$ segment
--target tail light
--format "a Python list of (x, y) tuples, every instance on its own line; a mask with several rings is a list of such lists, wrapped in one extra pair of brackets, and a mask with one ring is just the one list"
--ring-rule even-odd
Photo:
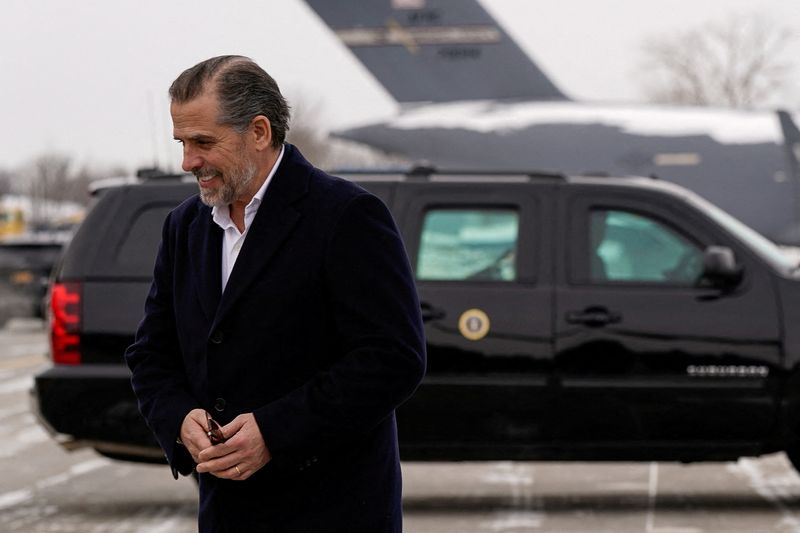
[(81, 320), (81, 301), (80, 284), (75, 282), (67, 283), (54, 283), (51, 290), (50, 303), (50, 330), (51, 350), (53, 362), (59, 364), (77, 365), (81, 363), (80, 342)]

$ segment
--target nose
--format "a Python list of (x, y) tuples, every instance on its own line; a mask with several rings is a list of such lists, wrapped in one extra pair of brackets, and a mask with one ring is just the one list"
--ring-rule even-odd
[(182, 169), (186, 172), (190, 172), (197, 169), (201, 168), (203, 164), (202, 158), (197, 155), (197, 154), (190, 146), (184, 145), (183, 150), (183, 154)]

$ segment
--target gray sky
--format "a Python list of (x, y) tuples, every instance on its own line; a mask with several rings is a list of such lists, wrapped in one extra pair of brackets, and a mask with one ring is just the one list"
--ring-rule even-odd
[[(229, 53), (249, 55), (273, 75), (294, 106), (310, 105), (318, 110), (320, 126), (328, 130), (390, 117), (398, 110), (392, 99), (348, 53), (302, 0), (240, 0), (232, 3), (215, 0), (71, 0), (3, 0), (0, 15), (0, 120), (0, 168), (15, 168), (41, 153), (54, 151), (70, 155), (78, 164), (135, 166), (155, 164), (178, 166), (179, 151), (172, 141), (166, 89), (180, 71), (207, 57)], [(481, 0), (484, 5), (566, 93), (578, 99), (600, 101), (634, 101), (641, 98), (634, 74), (642, 41), (648, 36), (672, 33), (736, 13), (761, 13), (792, 29), (798, 35), (788, 51), (797, 65), (791, 85), (776, 103), (799, 111), (800, 105), (800, 0), (672, 0), (661, 2), (637, 0)]]

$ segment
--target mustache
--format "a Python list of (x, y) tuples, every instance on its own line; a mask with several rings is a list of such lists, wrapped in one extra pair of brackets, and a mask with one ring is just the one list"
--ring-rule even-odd
[(212, 177), (221, 174), (218, 169), (211, 167), (202, 167), (204, 168), (196, 169), (192, 170), (193, 175), (198, 179)]

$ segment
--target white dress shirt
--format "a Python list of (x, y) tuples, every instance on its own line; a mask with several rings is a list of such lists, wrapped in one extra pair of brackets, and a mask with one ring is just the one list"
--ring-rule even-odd
[(230, 206), (212, 207), (212, 213), (213, 221), (223, 229), (222, 258), (221, 256), (222, 291), (224, 291), (240, 251), (243, 245), (252, 222), (262, 201), (268, 186), (282, 159), (285, 150), (282, 146), (278, 157), (265, 181), (245, 208), (244, 221), (244, 231), (240, 232), (230, 217)]

